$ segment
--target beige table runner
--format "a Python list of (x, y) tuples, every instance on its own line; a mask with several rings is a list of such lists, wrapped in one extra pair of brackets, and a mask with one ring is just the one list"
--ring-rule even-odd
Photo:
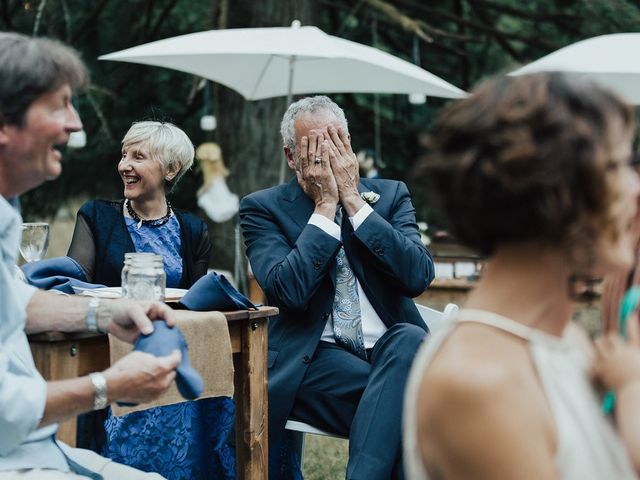
[[(184, 311), (177, 311), (177, 325), (183, 333), (188, 345), (191, 364), (202, 376), (204, 383), (204, 392), (199, 398), (223, 396), (233, 396), (234, 389), (233, 374), (234, 373), (230, 338), (226, 318), (221, 312), (196, 312)], [(178, 403), (185, 401), (178, 391), (174, 383), (166, 393), (153, 402), (139, 405), (135, 407), (119, 407), (116, 403), (112, 405), (113, 414), (117, 416), (153, 407)], [(111, 364), (133, 350), (132, 346), (109, 335), (110, 355)]]

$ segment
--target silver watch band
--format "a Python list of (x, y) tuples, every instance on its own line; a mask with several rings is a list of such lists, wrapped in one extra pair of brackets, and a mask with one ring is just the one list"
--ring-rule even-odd
[(92, 297), (89, 302), (86, 319), (86, 329), (90, 332), (99, 332), (104, 333), (99, 328), (97, 318), (97, 310), (100, 304), (100, 299), (98, 298)]
[(89, 376), (94, 388), (93, 406), (93, 410), (99, 410), (104, 409), (107, 405), (107, 384), (106, 379), (102, 373), (99, 372), (89, 373)]

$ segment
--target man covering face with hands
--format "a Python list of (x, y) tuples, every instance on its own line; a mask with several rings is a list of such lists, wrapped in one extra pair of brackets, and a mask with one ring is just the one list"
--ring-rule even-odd
[(296, 176), (289, 183), (253, 193), (242, 200), (240, 213), (247, 251), (253, 271), (270, 304), (280, 308), (280, 315), (269, 324), (269, 419), (270, 445), (277, 445), (281, 439), (287, 419), (294, 418), (326, 431), (349, 437), (348, 479), (370, 479), (403, 478), (400, 442), (402, 397), (407, 374), (414, 355), (427, 330), (411, 298), (423, 292), (433, 278), (434, 268), (430, 254), (421, 242), (407, 186), (398, 181), (360, 179), (346, 119), (343, 110), (326, 96), (304, 98), (292, 104), (284, 115), (281, 126), (285, 155)]

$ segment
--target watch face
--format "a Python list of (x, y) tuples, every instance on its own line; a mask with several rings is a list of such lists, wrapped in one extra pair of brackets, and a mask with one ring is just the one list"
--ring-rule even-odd
[(93, 410), (101, 410), (107, 406), (107, 386), (105, 376), (101, 373), (90, 373), (90, 378), (94, 387)]
[(100, 301), (98, 298), (91, 298), (88, 308), (86, 319), (86, 327), (88, 331), (93, 332), (99, 332), (97, 320), (97, 309), (99, 305)]

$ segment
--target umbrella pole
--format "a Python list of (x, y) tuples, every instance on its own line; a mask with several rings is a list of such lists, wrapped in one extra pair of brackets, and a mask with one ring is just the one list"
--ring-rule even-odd
[[(294, 55), (289, 58), (289, 71), (288, 90), (285, 111), (291, 105), (292, 101), (293, 75), (294, 75), (294, 66), (296, 58)], [(286, 156), (284, 156), (280, 167), (279, 184), (283, 184), (285, 181), (285, 177), (287, 164), (287, 160)]]

